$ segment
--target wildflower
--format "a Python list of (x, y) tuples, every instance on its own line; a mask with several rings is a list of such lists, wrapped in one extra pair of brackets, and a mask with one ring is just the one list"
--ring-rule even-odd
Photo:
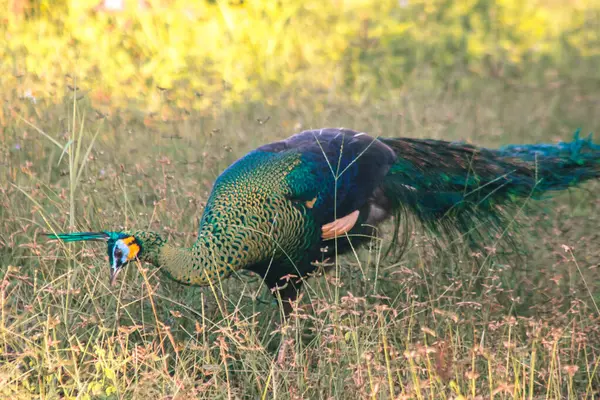
[(24, 98), (30, 100), (30, 101), (32, 104), (36, 104), (37, 102), (36, 98), (33, 96), (32, 91), (31, 89), (27, 89), (24, 93)]

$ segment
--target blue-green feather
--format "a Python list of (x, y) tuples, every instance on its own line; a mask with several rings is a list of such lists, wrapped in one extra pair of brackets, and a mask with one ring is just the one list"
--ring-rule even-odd
[(65, 242), (88, 241), (106, 241), (112, 238), (114, 239), (118, 238), (117, 234), (113, 232), (107, 231), (101, 232), (75, 232), (71, 233), (45, 234), (49, 239), (59, 239)]

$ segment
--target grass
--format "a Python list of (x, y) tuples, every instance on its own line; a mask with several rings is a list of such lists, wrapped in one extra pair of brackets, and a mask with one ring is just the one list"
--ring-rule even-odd
[[(311, 279), (299, 308), (288, 325), (280, 326), (278, 309), (255, 275), (243, 273), (210, 288), (188, 288), (165, 280), (146, 265), (130, 264), (115, 287), (109, 287), (105, 245), (48, 243), (39, 233), (53, 231), (146, 228), (162, 232), (181, 246), (194, 243), (197, 222), (216, 176), (229, 164), (254, 147), (304, 129), (328, 126), (343, 126), (383, 136), (405, 136), (466, 140), (484, 146), (569, 139), (576, 127), (600, 133), (599, 87), (565, 80), (564, 85), (514, 86), (492, 80), (477, 84), (467, 91), (424, 89), (419, 80), (399, 91), (386, 91), (382, 97), (353, 102), (327, 92), (314, 101), (284, 93), (277, 107), (251, 103), (225, 110), (216, 106), (210, 115), (170, 107), (170, 120), (129, 110), (112, 110), (108, 117), (96, 113), (86, 97), (71, 92), (64, 103), (20, 98), (18, 87), (4, 91), (0, 161), (0, 398), (179, 398), (236, 398), (501, 399), (596, 399), (600, 397), (600, 246), (600, 215), (599, 184), (591, 183), (538, 204), (535, 210), (515, 217), (522, 226), (516, 235), (522, 254), (503, 254), (492, 242), (485, 252), (472, 255), (468, 248), (450, 255), (416, 230), (409, 252), (398, 262), (379, 259), (379, 243), (343, 258), (335, 273)], [(277, 349), (282, 340), (289, 344), (285, 363), (277, 364)], [(167, 109), (172, 103), (168, 91), (162, 95)]]

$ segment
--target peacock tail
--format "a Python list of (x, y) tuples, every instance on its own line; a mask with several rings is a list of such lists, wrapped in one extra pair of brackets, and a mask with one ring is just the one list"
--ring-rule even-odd
[(394, 215), (395, 234), (392, 243), (399, 247), (410, 239), (411, 229), (401, 229), (402, 224), (412, 218), (442, 239), (454, 239), (458, 234), (472, 243), (483, 243), (489, 235), (506, 227), (511, 208), (530, 198), (538, 199), (553, 191), (566, 189), (582, 182), (600, 177), (600, 147), (588, 139), (580, 139), (577, 132), (571, 143), (524, 145), (511, 145), (496, 149), (479, 148), (465, 143), (403, 138), (376, 138), (347, 129), (323, 129), (303, 132), (284, 140), (263, 146), (249, 153), (230, 166), (217, 178), (200, 221), (197, 242), (190, 248), (179, 248), (171, 245), (157, 233), (143, 231), (57, 234), (49, 236), (66, 241), (107, 240), (113, 278), (123, 265), (136, 258), (159, 267), (172, 279), (188, 285), (207, 285), (241, 269), (248, 269), (261, 275), (269, 288), (281, 288), (282, 297), (293, 299), (302, 282), (296, 279), (288, 282), (287, 276), (304, 277), (315, 269), (313, 261), (347, 252), (376, 235), (377, 225)]
[(454, 239), (460, 234), (473, 245), (484, 244), (487, 238), (505, 228), (508, 221), (513, 219), (513, 208), (522, 206), (527, 199), (539, 199), (553, 191), (563, 190), (590, 179), (600, 178), (600, 146), (593, 144), (590, 137), (586, 140), (580, 139), (578, 130), (571, 143), (520, 145), (509, 145), (496, 150), (475, 147), (464, 143), (413, 139), (381, 139), (399, 155), (399, 159), (391, 168), (382, 185), (386, 197), (397, 214), (396, 223), (402, 220), (400, 214), (410, 214), (425, 225), (429, 230), (445, 239)]

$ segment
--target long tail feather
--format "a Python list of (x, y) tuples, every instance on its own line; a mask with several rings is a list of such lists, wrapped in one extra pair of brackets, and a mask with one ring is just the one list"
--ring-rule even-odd
[(65, 242), (88, 241), (108, 241), (111, 236), (106, 232), (76, 232), (72, 233), (57, 233), (59, 234), (45, 233), (44, 235), (51, 239), (61, 240)]
[(563, 190), (587, 180), (600, 178), (600, 146), (587, 139), (581, 139), (576, 131), (574, 141), (569, 143), (526, 145), (511, 145), (496, 150), (480, 148), (465, 144), (431, 140), (405, 139), (380, 139), (395, 150), (399, 160), (393, 165), (385, 179), (382, 187), (387, 203), (392, 206), (390, 212), (401, 213), (408, 211), (435, 233), (450, 239), (460, 234), (469, 238), (469, 243), (475, 243), (501, 230), (511, 218), (510, 209), (524, 202), (518, 198), (540, 198), (549, 191)]
[(533, 161), (537, 156), (558, 158), (567, 159), (579, 164), (583, 163), (587, 160), (595, 161), (596, 163), (600, 162), (600, 145), (593, 143), (591, 133), (587, 139), (580, 139), (580, 128), (574, 134), (574, 140), (571, 142), (560, 142), (556, 144), (539, 144), (517, 145), (509, 145), (499, 148), (498, 153), (505, 155), (516, 156), (523, 159)]
[(591, 135), (586, 139), (579, 139), (580, 129), (574, 133), (574, 140), (570, 142), (561, 142), (553, 144), (511, 145), (500, 148), (497, 153), (502, 157), (513, 157), (534, 164), (540, 180), (536, 188), (536, 193), (541, 194), (546, 191), (563, 190), (589, 179), (600, 178), (600, 146), (592, 142)]

